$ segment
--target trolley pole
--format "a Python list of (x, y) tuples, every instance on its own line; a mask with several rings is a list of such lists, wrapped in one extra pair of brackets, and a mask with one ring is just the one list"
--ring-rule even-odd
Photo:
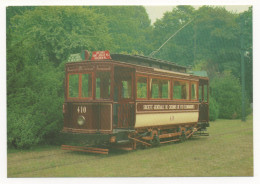
[(242, 93), (242, 105), (241, 103), (242, 107), (241, 109), (242, 111), (242, 119), (241, 119), (243, 122), (246, 121), (245, 114), (245, 72), (244, 55), (245, 51), (244, 46), (244, 40), (243, 36), (245, 20), (244, 20), (243, 16), (239, 17), (241, 18), (241, 33), (240, 37), (241, 41), (241, 77)]

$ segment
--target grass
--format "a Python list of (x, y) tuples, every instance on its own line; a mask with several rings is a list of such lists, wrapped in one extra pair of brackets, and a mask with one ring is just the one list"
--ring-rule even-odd
[(42, 148), (35, 148), (31, 150), (24, 151), (8, 150), (7, 162), (8, 166), (7, 172), (9, 177), (138, 177), (165, 176), (163, 177), (186, 176), (253, 176), (253, 124), (251, 115), (245, 123), (240, 120), (218, 120), (211, 123), (208, 129), (210, 136), (206, 137), (194, 137), (187, 141), (181, 143), (169, 144), (158, 147), (127, 152), (123, 151), (118, 152), (114, 151), (108, 155), (99, 155), (61, 150), (56, 146), (46, 146)]

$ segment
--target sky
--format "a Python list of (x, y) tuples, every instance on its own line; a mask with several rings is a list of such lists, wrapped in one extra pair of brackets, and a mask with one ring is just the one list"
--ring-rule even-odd
[[(175, 6), (143, 6), (145, 7), (150, 19), (152, 24), (158, 19), (162, 18), (164, 13), (168, 11), (171, 11)], [(248, 10), (248, 6), (249, 7), (251, 6), (243, 5), (225, 5), (224, 7), (229, 11), (237, 12), (238, 13)], [(193, 7), (197, 8), (196, 9), (200, 7), (201, 6), (197, 5)]]

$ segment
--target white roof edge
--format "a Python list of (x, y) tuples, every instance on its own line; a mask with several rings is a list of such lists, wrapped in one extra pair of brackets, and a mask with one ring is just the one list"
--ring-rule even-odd
[(190, 74), (178, 72), (171, 71), (162, 69), (154, 68), (154, 71), (164, 72), (167, 73), (176, 74), (180, 75), (191, 76)]

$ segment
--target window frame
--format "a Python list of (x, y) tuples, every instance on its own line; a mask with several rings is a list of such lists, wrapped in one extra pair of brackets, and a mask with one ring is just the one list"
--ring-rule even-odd
[[(80, 90), (81, 88), (80, 96), (81, 94), (80, 98), (83, 99), (93, 99), (94, 93), (94, 88), (93, 90), (94, 86), (93, 83), (94, 79), (94, 75), (93, 72), (83, 72), (85, 73), (81, 73), (80, 78)], [(92, 93), (90, 97), (82, 97), (82, 75), (84, 74), (91, 74), (92, 79), (91, 84), (92, 82), (91, 87), (92, 87), (91, 92)]]
[[(191, 93), (190, 89), (191, 90), (190, 80), (175, 79), (172, 79), (172, 83), (171, 90), (172, 91), (171, 96), (172, 100), (179, 101), (191, 101), (191, 95), (190, 97)], [(174, 96), (174, 90), (173, 89), (174, 85), (174, 81), (183, 82), (187, 82), (189, 87), (188, 92), (189, 92), (188, 97), (188, 99), (178, 99), (174, 98), (173, 94)]]
[[(208, 84), (204, 84), (203, 87), (203, 100), (202, 101), (206, 103), (210, 102), (209, 101), (209, 85)], [(206, 97), (207, 97), (205, 101), (205, 90), (207, 94)], [(206, 85), (206, 89), (205, 87)]]
[[(67, 93), (67, 99), (79, 99), (80, 93), (80, 73), (76, 72), (72, 72), (74, 73), (68, 73), (67, 76), (67, 90), (66, 95)], [(78, 75), (78, 97), (70, 97), (69, 92), (69, 88), (70, 84), (69, 80), (70, 82), (70, 75)]]
[[(202, 102), (204, 97), (203, 96), (203, 85), (199, 85), (198, 88), (198, 101), (201, 102)], [(201, 93), (200, 90), (200, 86), (201, 88)], [(201, 94), (201, 98), (200, 100), (200, 96)]]
[(131, 76), (131, 96), (129, 98), (125, 98), (122, 96), (122, 92), (123, 84), (121, 85), (119, 85), (119, 92), (118, 101), (129, 102), (134, 100), (135, 99), (134, 95), (135, 97), (134, 81), (134, 78), (135, 76), (133, 72), (129, 72), (128, 74), (120, 76), (122, 77), (121, 80), (122, 78), (121, 82), (122, 81), (124, 80), (126, 76)]
[[(149, 75), (148, 82), (148, 91), (149, 89), (148, 94), (148, 99), (151, 100), (160, 100), (165, 101), (169, 100), (167, 101), (171, 100), (171, 91), (172, 93), (171, 89), (172, 85), (171, 81), (172, 79), (167, 77), (163, 77), (155, 76), (151, 75), (150, 77)], [(151, 97), (151, 93), (152, 85), (150, 81), (152, 80), (150, 79), (156, 79), (167, 80), (169, 81), (169, 85), (168, 96), (170, 98), (153, 98)]]
[[(67, 73), (67, 82), (66, 95), (68, 100), (73, 100), (77, 99), (84, 100), (93, 99), (94, 94), (93, 85), (94, 77), (93, 79), (94, 75), (93, 72), (70, 72), (72, 73)], [(82, 97), (82, 74), (90, 74), (92, 78), (92, 87), (91, 91), (92, 93), (90, 97)], [(70, 97), (69, 94), (69, 88), (70, 82), (69, 84), (70, 75), (78, 75), (79, 79), (78, 80), (78, 97)]]
[[(94, 76), (93, 85), (93, 90), (94, 96), (93, 94), (93, 99), (97, 101), (110, 101), (112, 98), (113, 90), (112, 92), (113, 88), (113, 80), (112, 82), (113, 77), (112, 70), (102, 70), (98, 69), (96, 70), (93, 72), (92, 72)], [(110, 75), (110, 93), (109, 98), (97, 98), (96, 95), (96, 89), (97, 85), (96, 87), (97, 72), (108, 72)]]
[[(135, 89), (136, 94), (134, 95), (136, 95), (136, 99), (139, 100), (148, 100), (149, 96), (149, 76), (147, 75), (136, 74), (136, 91)], [(146, 98), (138, 98), (137, 92), (138, 88), (138, 79), (139, 77), (143, 77), (147, 79), (147, 81), (146, 86), (147, 84), (146, 91), (147, 89), (146, 94)]]
[[(130, 87), (131, 85), (131, 93), (129, 97), (128, 98), (124, 97), (123, 98), (123, 93), (122, 93), (124, 89), (124, 86), (122, 82), (122, 85), (120, 87), (120, 99), (123, 100), (132, 100), (133, 98), (133, 84), (132, 79), (130, 83), (131, 83)], [(121, 82), (125, 81), (129, 82), (127, 80), (122, 80)]]
[[(198, 81), (190, 81), (190, 98), (189, 96), (190, 100), (191, 101), (199, 101), (199, 85)], [(192, 95), (191, 97), (192, 93), (191, 95), (192, 91), (192, 84), (196, 84), (196, 99), (192, 99)]]

